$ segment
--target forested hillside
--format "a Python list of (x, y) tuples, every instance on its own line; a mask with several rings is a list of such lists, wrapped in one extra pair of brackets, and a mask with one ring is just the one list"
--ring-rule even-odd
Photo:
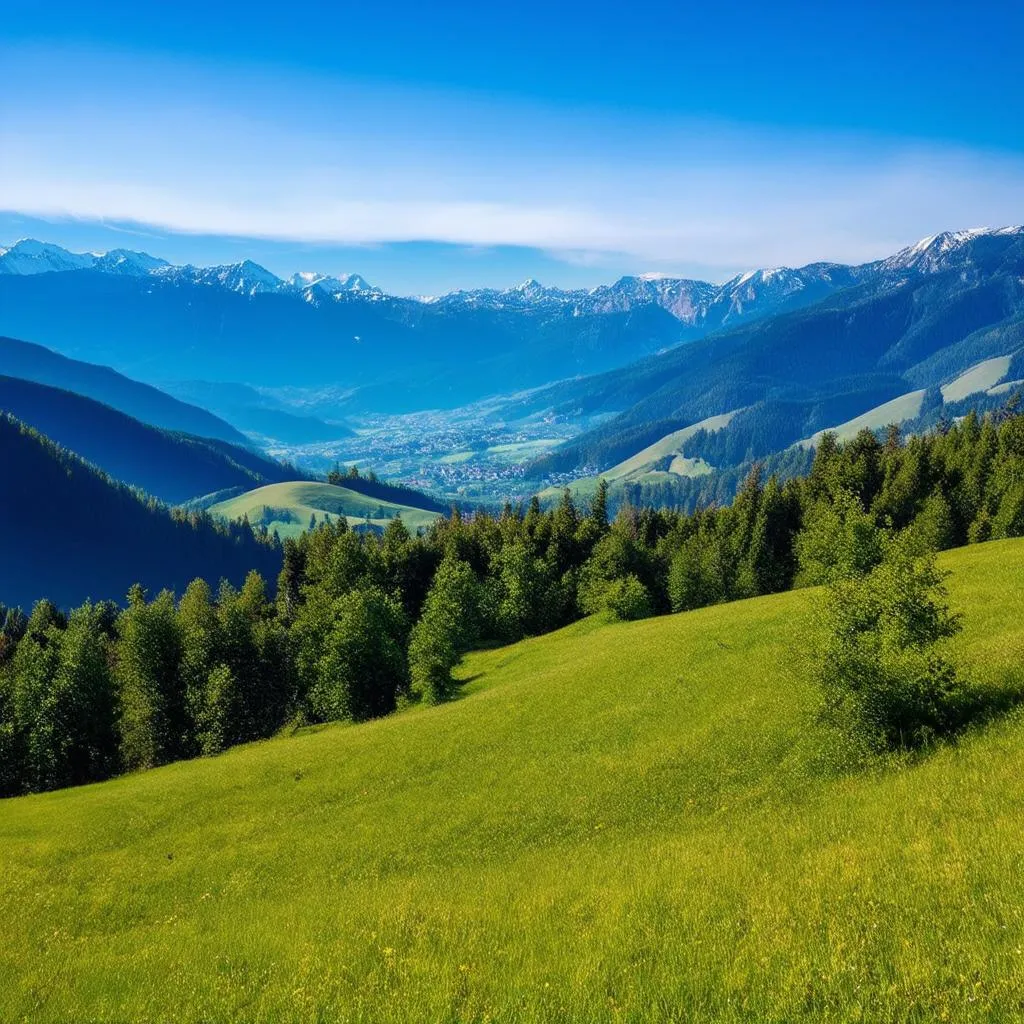
[(143, 490), (169, 504), (177, 504), (202, 495), (232, 487), (249, 488), (268, 483), (294, 479), (300, 474), (292, 467), (262, 457), (248, 449), (222, 441), (162, 430), (145, 424), (110, 407), (71, 392), (0, 375), (0, 410), (13, 416), (102, 469), (108, 476)]
[[(60, 533), (54, 520), (2, 522), (19, 595), (31, 586), (67, 604), (68, 572), (92, 596), (108, 596), (115, 567), (124, 594), (128, 579), (140, 579), (151, 595), (133, 590), (127, 610), (82, 606), (66, 619), (50, 605), (38, 605), (31, 616), (6, 614), (0, 688), (11, 710), (7, 791), (47, 788), (179, 758), (270, 735), (287, 722), (364, 721), (413, 702), (439, 703), (454, 695), (453, 670), (463, 653), (482, 643), (509, 642), (555, 630), (591, 613), (627, 620), (862, 576), (881, 563), (894, 542), (912, 556), (965, 544), (1024, 535), (1024, 415), (1001, 413), (902, 441), (895, 427), (883, 444), (868, 430), (842, 446), (827, 434), (818, 446), (809, 475), (782, 483), (751, 472), (732, 505), (686, 514), (667, 509), (625, 507), (609, 523), (604, 485), (587, 508), (577, 508), (567, 491), (556, 509), (506, 507), (500, 516), (454, 514), (416, 537), (396, 517), (380, 535), (354, 533), (342, 516), (286, 542), (274, 599), (268, 586), (279, 551), (260, 547), (248, 530), (238, 527), (227, 537), (204, 519), (176, 521), (117, 489), (10, 420), (2, 421), (17, 454), (14, 477), (28, 506), (28, 479), (21, 467), (41, 461), (53, 478), (68, 474), (92, 512), (108, 511), (89, 533), (91, 564), (80, 558), (81, 529)], [(60, 666), (68, 632), (94, 652), (95, 674), (82, 681), (71, 662), (67, 685), (54, 699), (70, 702), (60, 721), (101, 721), (95, 733), (64, 735), (50, 721), (55, 708), (30, 700), (44, 656)], [(65, 568), (28, 576), (33, 542), (54, 533), (47, 563)], [(241, 591), (209, 586), (224, 570), (229, 549), (232, 567), (252, 566)], [(115, 565), (108, 528), (119, 519), (124, 540)], [(201, 542), (209, 560), (195, 571)], [(152, 547), (135, 551), (144, 530)]]
[(215, 438), (235, 444), (246, 444), (245, 436), (229, 424), (196, 405), (181, 401), (158, 389), (128, 378), (107, 367), (68, 358), (42, 346), (0, 336), (0, 374), (18, 378), (73, 392), (105, 404), (147, 424), (173, 431), (179, 431), (203, 437)]
[(919, 389), (936, 388), (984, 359), (1011, 356), (1007, 379), (1023, 377), (1021, 319), (1024, 314), (1024, 232), (979, 235), (941, 253), (939, 265), (924, 276), (911, 267), (898, 274), (889, 273), (840, 292), (808, 308), (707, 337), (608, 374), (566, 383), (529, 397), (532, 406), (550, 405), (557, 411), (616, 412), (609, 421), (539, 460), (535, 473), (604, 470), (672, 431), (716, 414), (746, 409), (722, 436), (732, 459), (739, 455), (761, 457), (890, 400)]
[(67, 608), (87, 598), (123, 600), (132, 584), (139, 583), (152, 594), (167, 586), (181, 591), (196, 576), (215, 586), (223, 576), (239, 585), (252, 568), (274, 580), (281, 560), (280, 549), (255, 536), (243, 525), (219, 526), (204, 514), (175, 515), (157, 501), (116, 482), (10, 416), (0, 414), (0, 449), (4, 454), (0, 500), (0, 601), (28, 609), (43, 596)]

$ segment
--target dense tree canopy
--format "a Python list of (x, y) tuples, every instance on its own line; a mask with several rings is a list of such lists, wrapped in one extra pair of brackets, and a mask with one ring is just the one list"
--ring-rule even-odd
[[(866, 431), (843, 446), (826, 434), (807, 475), (781, 482), (754, 467), (728, 506), (711, 505), (694, 513), (626, 504), (609, 523), (606, 488), (582, 509), (565, 493), (553, 508), (508, 506), (498, 515), (453, 513), (416, 537), (396, 517), (382, 535), (354, 533), (341, 516), (285, 543), (275, 595), (256, 571), (237, 589), (225, 582), (216, 594), (199, 578), (178, 597), (166, 590), (150, 596), (133, 586), (125, 607), (86, 604), (65, 615), (49, 601), (39, 601), (30, 614), (0, 607), (0, 793), (11, 794), (84, 782), (269, 736), (289, 723), (371, 719), (409, 701), (439, 702), (453, 695), (452, 670), (465, 650), (481, 642), (508, 642), (561, 627), (588, 613), (631, 619), (814, 584), (911, 572), (906, 562), (882, 564), (896, 536), (907, 557), (938, 548), (1024, 534), (1024, 416), (1008, 412), (977, 417), (904, 441), (894, 427), (884, 439)], [(874, 619), (901, 628), (897, 614), (875, 602)], [(867, 641), (848, 655), (852, 667), (869, 663)]]

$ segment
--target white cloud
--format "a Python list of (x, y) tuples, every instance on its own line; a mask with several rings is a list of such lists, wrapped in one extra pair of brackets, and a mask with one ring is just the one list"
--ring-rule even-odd
[[(77, 88), (18, 89), (29, 77), (9, 74), (0, 112), (0, 207), (43, 216), (67, 215), (151, 224), (173, 231), (327, 243), (364, 244), (425, 240), (472, 246), (516, 245), (542, 248), (588, 266), (625, 257), (641, 270), (668, 271), (675, 267), (729, 268), (804, 263), (819, 259), (855, 262), (878, 258), (917, 238), (947, 228), (1019, 222), (1024, 208), (1024, 161), (1015, 157), (870, 138), (775, 133), (741, 126), (676, 123), (608, 113), (553, 111), (459, 97), (401, 93), (358, 85), (290, 80), (269, 82), (247, 74), (118, 65), (106, 75), (90, 76), (83, 56)], [(39, 55), (20, 54), (27, 68)]]

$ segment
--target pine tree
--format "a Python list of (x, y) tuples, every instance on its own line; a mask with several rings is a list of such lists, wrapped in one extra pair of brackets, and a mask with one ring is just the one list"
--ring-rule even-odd
[(432, 587), (425, 602), (422, 616), (411, 632), (409, 648), (409, 660), (413, 692), (427, 703), (437, 703), (447, 698), (455, 687), (450, 673), (460, 658), (479, 638), (481, 619), (481, 588), (472, 568), (465, 562), (449, 557), (443, 560), (436, 573)]
[(301, 591), (305, 581), (305, 560), (304, 549), (299, 546), (294, 539), (289, 538), (284, 542), (282, 568), (277, 581), (277, 599), (281, 616), (287, 621), (291, 621), (297, 611), (301, 596)]
[(180, 673), (181, 641), (173, 595), (164, 590), (148, 605), (141, 587), (135, 585), (129, 593), (129, 604), (118, 622), (119, 636), (117, 674), (121, 697), (121, 757), (127, 769), (150, 767), (175, 759), (187, 752), (189, 727), (183, 683)]

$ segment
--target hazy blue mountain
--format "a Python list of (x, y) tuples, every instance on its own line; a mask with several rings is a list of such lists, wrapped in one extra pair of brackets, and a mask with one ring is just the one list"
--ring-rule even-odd
[(353, 431), (343, 423), (331, 422), (284, 407), (275, 398), (250, 386), (236, 383), (222, 383), (202, 381), (174, 381), (162, 383), (161, 388), (178, 398), (210, 410), (246, 433), (292, 445), (299, 445), (340, 439), (351, 436)]
[(7, 376), (0, 376), (0, 411), (8, 413), (102, 469), (110, 477), (139, 488), (172, 505), (225, 488), (239, 486), (247, 488), (295, 478), (295, 471), (246, 449), (222, 441), (154, 428), (95, 400), (67, 391)]
[[(696, 338), (724, 326), (807, 304), (858, 279), (856, 270), (821, 264), (801, 269), (756, 272), (721, 286), (681, 279), (629, 277), (596, 289), (563, 291), (530, 281), (507, 290), (481, 289), (421, 300), (386, 295), (357, 275), (336, 278), (309, 272), (284, 280), (251, 261), (211, 268), (174, 267), (147, 255), (76, 254), (27, 240), (0, 254), (0, 331), (36, 338), (78, 358), (109, 363), (134, 376), (154, 382), (194, 378), (274, 387), (340, 385), (349, 389), (348, 408), (392, 412), (460, 405), (490, 394), (547, 384), (554, 380), (608, 370)], [(239, 426), (247, 405), (217, 410)], [(252, 418), (243, 429), (266, 433)], [(304, 437), (311, 424), (291, 425)]]
[(223, 577), (239, 586), (250, 569), (260, 570), (272, 588), (281, 564), (280, 550), (260, 543), (243, 527), (217, 528), (207, 517), (173, 517), (166, 508), (115, 482), (12, 417), (0, 415), (0, 449), (3, 453), (3, 485), (0, 496), (0, 603), (28, 606), (43, 593), (65, 608), (88, 598), (123, 600), (131, 584), (139, 582), (153, 594), (167, 586), (180, 594), (191, 579), (202, 576), (215, 588)]
[(180, 431), (239, 444), (247, 443), (244, 435), (228, 423), (202, 408), (179, 400), (154, 387), (130, 379), (107, 367), (67, 358), (42, 346), (6, 337), (0, 337), (0, 374), (33, 381), (74, 392), (102, 402), (143, 422), (169, 430)]
[(617, 413), (599, 428), (573, 440), (538, 463), (536, 472), (601, 471), (676, 429), (720, 413), (753, 407), (746, 415), (737, 417), (714, 443), (721, 449), (760, 456), (913, 390), (936, 388), (980, 361), (1004, 355), (1014, 360), (1007, 376), (1013, 377), (1024, 347), (1024, 229), (1005, 229), (998, 231), (949, 233), (931, 238), (860, 274), (862, 281), (806, 308), (721, 331), (610, 373), (564, 382), (529, 396), (523, 406), (565, 413)]
[[(857, 267), (824, 263), (749, 272), (720, 285), (682, 279), (631, 276), (595, 289), (562, 291), (530, 280), (514, 288), (464, 291), (426, 300), (388, 296), (355, 274), (338, 279), (310, 272), (284, 280), (251, 261), (211, 268), (173, 267), (144, 254), (75, 254), (36, 242), (21, 242), (0, 254), (0, 330), (32, 336), (71, 354), (109, 363), (144, 380), (240, 381), (262, 388), (338, 386), (345, 394), (343, 410), (390, 412), (453, 407), (487, 396), (605, 373), (606, 381), (565, 388), (570, 402), (622, 412), (667, 384), (671, 394), (636, 413), (634, 420), (686, 415), (691, 405), (719, 405), (709, 387), (748, 404), (769, 397), (782, 380), (796, 387), (818, 379), (818, 371), (838, 376), (902, 371), (964, 335), (954, 314), (934, 323), (918, 315), (884, 355), (875, 353), (877, 339), (892, 335), (888, 322), (871, 337), (838, 327), (847, 311), (930, 283), (939, 293), (970, 291), (966, 306), (982, 304), (983, 283), (997, 272), (985, 262), (1019, 247), (1020, 229), (947, 233), (924, 240), (885, 260)], [(786, 333), (809, 310), (826, 317), (806, 328), (816, 336), (795, 346), (781, 342), (760, 382), (736, 352), (765, 325)], [(236, 421), (261, 434), (276, 431), (305, 439), (321, 427), (256, 414), (245, 404), (233, 408)], [(672, 397), (675, 377), (692, 363), (703, 399)], [(975, 329), (1000, 319), (981, 315), (966, 314)], [(833, 353), (829, 346), (840, 343), (857, 351)], [(910, 315), (897, 299), (892, 316)], [(651, 371), (632, 368), (649, 358)], [(942, 305), (932, 291), (927, 307)], [(716, 339), (690, 353), (694, 342)], [(871, 315), (858, 310), (855, 326)]]

